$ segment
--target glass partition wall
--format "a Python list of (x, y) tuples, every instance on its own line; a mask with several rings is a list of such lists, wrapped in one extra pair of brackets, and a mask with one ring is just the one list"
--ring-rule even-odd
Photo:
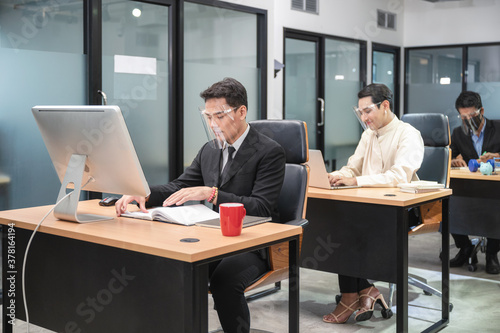
[(393, 111), (396, 115), (400, 116), (399, 108), (400, 98), (400, 47), (376, 43), (372, 43), (372, 83), (382, 83), (389, 87), (393, 93)]
[(231, 77), (239, 81), (246, 87), (248, 99), (248, 108), (247, 121), (258, 119), (266, 114), (265, 105), (265, 90), (262, 84), (266, 79), (264, 55), (266, 38), (260, 37), (258, 32), (266, 28), (262, 17), (265, 13), (258, 11), (234, 10), (234, 6), (230, 8), (209, 6), (199, 3), (186, 3), (184, 5), (184, 136), (184, 167), (189, 166), (203, 143), (207, 141), (207, 135), (200, 119), (199, 108), (204, 106), (204, 101), (200, 98), (200, 93), (214, 83), (227, 77)]
[(357, 104), (357, 93), (366, 83), (366, 42), (329, 36), (325, 36), (288, 29), (285, 30), (284, 53), (285, 64), (284, 71), (284, 119), (300, 119), (308, 124), (309, 148), (322, 150), (326, 162), (327, 170), (333, 170), (347, 163), (348, 157), (352, 155), (362, 132), (362, 128), (351, 109)]
[[(230, 75), (237, 78), (246, 86), (249, 94), (249, 120), (266, 117), (267, 69), (267, 11), (214, 0), (194, 0), (190, 1), (160, 0), (146, 2), (100, 0), (49, 2), (14, 0), (0, 0), (0, 53), (1, 61), (0, 89), (0, 210), (28, 207), (55, 203), (60, 183), (31, 112), (33, 105), (79, 105), (104, 103), (97, 90), (102, 90), (106, 95), (108, 104), (115, 104), (121, 107), (135, 147), (149, 184), (165, 183), (183, 172), (184, 160), (189, 164), (206, 137), (200, 130), (201, 122), (197, 110), (202, 103), (199, 93), (217, 80)], [(184, 96), (187, 103), (183, 108)]]
[(500, 119), (500, 44), (496, 45), (476, 46), (469, 46), (467, 49), (467, 69), (466, 84), (467, 90), (475, 91), (481, 95), (482, 102), (485, 109), (485, 116), (491, 119)]
[(168, 151), (168, 132), (169, 98), (169, 7), (132, 1), (102, 0), (102, 89), (107, 96), (108, 104), (118, 105), (122, 111), (143, 170), (149, 184), (162, 184), (168, 182), (169, 178)]
[(79, 0), (50, 5), (40, 2), (26, 3), (22, 1), (0, 0), (0, 74), (0, 176), (3, 180), (0, 186), (0, 210), (55, 203), (60, 186), (59, 181), (30, 109), (35, 105), (72, 104), (87, 104), (86, 81), (86, 70), (87, 58), (83, 49), (83, 4)]
[(412, 113), (442, 113), (449, 116), (451, 130), (460, 125), (455, 108), (455, 101), (461, 91), (470, 90), (478, 92), (481, 96), (485, 110), (485, 116), (492, 119), (500, 119), (500, 110), (498, 106), (500, 102), (500, 44), (465, 45), (455, 46), (409, 48), (405, 50), (406, 54), (405, 112)]
[(454, 103), (457, 97), (462, 90), (462, 48), (431, 48), (429, 49), (407, 50), (407, 65), (406, 100), (407, 106), (404, 110), (408, 113), (443, 113), (449, 117), (450, 127), (454, 127), (458, 124), (454, 122), (456, 114), (454, 107)]

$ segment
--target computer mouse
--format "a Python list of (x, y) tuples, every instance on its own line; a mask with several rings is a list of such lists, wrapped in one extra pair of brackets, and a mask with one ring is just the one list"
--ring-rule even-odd
[(99, 201), (99, 205), (102, 206), (110, 206), (114, 205), (117, 200), (119, 199), (118, 197), (110, 196)]

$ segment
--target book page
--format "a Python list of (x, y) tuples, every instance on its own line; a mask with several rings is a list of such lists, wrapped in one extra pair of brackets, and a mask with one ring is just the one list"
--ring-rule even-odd
[(208, 207), (202, 204), (198, 204), (194, 205), (177, 206), (167, 207), (161, 207), (150, 209), (154, 220), (176, 223), (186, 225), (193, 225), (199, 222), (219, 218), (219, 214)]
[(135, 218), (139, 219), (148, 220), (152, 221), (153, 219), (151, 212), (152, 211), (148, 211), (148, 213), (146, 213), (139, 211), (132, 212), (126, 211), (125, 213), (121, 214), (121, 216), (126, 217)]

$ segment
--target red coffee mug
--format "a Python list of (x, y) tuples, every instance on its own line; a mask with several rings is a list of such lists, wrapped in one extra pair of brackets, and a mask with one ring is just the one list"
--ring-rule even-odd
[(239, 203), (224, 203), (219, 205), (220, 223), (222, 234), (225, 236), (240, 236), (242, 229), (242, 223), (244, 218), (246, 214), (246, 211), (243, 204)]

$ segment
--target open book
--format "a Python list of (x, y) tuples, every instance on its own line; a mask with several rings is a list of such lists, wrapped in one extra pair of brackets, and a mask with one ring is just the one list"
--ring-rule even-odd
[(440, 189), (444, 188), (444, 185), (434, 181), (413, 181), (410, 183), (401, 183), (397, 185), (400, 189), (402, 192), (413, 193), (421, 193), (437, 191)]
[(124, 212), (121, 216), (147, 220), (173, 223), (191, 226), (200, 222), (215, 219), (219, 219), (219, 214), (203, 204), (196, 204), (194, 205), (175, 206), (165, 207), (160, 207), (149, 209), (148, 213), (144, 213), (140, 211), (132, 212)]

